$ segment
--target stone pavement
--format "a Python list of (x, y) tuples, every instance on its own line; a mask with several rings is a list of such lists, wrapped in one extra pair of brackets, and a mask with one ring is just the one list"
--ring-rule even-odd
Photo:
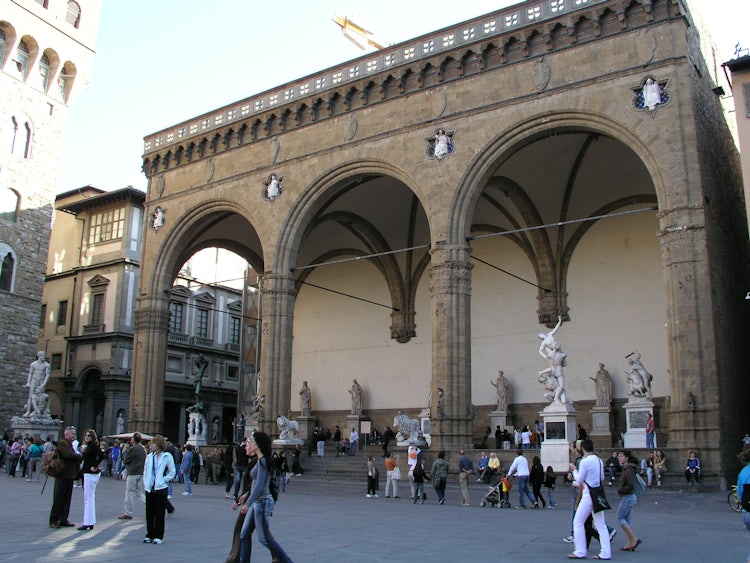
[[(557, 510), (531, 510), (484, 508), (477, 506), (487, 488), (479, 484), (471, 484), (472, 507), (460, 507), (456, 475), (451, 475), (446, 504), (439, 506), (432, 488), (427, 485), (428, 499), (426, 505), (414, 505), (408, 498), (408, 483), (402, 481), (401, 499), (384, 499), (382, 478), (379, 498), (365, 498), (365, 462), (357, 458), (351, 462), (363, 464), (363, 483), (331, 480), (309, 474), (292, 480), (280, 498), (271, 522), (273, 534), (295, 562), (429, 562), (466, 561), (473, 563), (508, 562), (527, 563), (565, 561), (573, 546), (560, 541), (570, 530), (571, 489), (562, 487), (556, 489)], [(173, 502), (177, 509), (174, 516), (167, 519), (164, 545), (142, 544), (145, 531), (142, 506), (133, 521), (120, 521), (125, 482), (102, 478), (97, 490), (97, 524), (93, 531), (79, 533), (75, 528), (51, 529), (47, 526), (52, 490), (52, 479), (41, 497), (41, 485), (2, 474), (0, 478), (0, 516), (5, 531), (0, 550), (0, 560), (51, 563), (73, 560), (80, 563), (161, 562), (190, 561), (220, 563), (225, 560), (236, 515), (230, 508), (231, 501), (224, 499), (224, 486), (195, 485), (193, 497), (181, 497), (183, 485), (176, 485)], [(635, 553), (619, 552), (625, 541), (621, 529), (614, 542), (613, 561), (744, 563), (750, 550), (750, 534), (743, 529), (741, 516), (728, 509), (725, 492), (692, 493), (648, 490), (635, 509), (634, 524), (644, 542)], [(82, 521), (82, 489), (74, 489), (70, 518), (79, 526)], [(254, 561), (270, 561), (270, 555), (254, 537)], [(615, 511), (607, 513), (608, 524), (615, 525)], [(515, 489), (510, 496), (515, 506), (518, 499)], [(599, 553), (595, 541), (590, 555)], [(616, 496), (612, 490), (610, 499), (616, 507)]]

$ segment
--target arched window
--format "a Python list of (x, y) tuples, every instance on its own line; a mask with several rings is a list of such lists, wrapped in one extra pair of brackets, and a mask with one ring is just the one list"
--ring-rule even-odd
[(22, 80), (24, 81), (26, 80), (29, 61), (29, 50), (27, 45), (25, 41), (21, 41), (17, 48), (17, 55), (15, 60), (17, 68)]
[(4, 243), (0, 243), (0, 257), (1, 261), (0, 268), (0, 290), (11, 292), (13, 291), (15, 267), (16, 263), (15, 253), (11, 247)]
[(0, 66), (1, 68), (5, 59), (5, 55), (7, 48), (7, 38), (5, 32), (0, 28)]
[(73, 1), (69, 1), (67, 7), (66, 21), (70, 24), (77, 28), (79, 27), (81, 15), (81, 8), (77, 3)]
[(65, 102), (70, 94), (70, 90), (76, 77), (76, 67), (69, 61), (64, 63), (64, 64), (57, 80), (57, 84), (59, 91), (60, 100)]
[(41, 87), (44, 92), (47, 92), (49, 86), (50, 76), (50, 61), (47, 55), (43, 54), (40, 60), (39, 65), (39, 70), (41, 82)]
[(0, 189), (0, 219), (15, 223), (19, 204), (19, 198), (18, 193), (8, 187), (7, 189)]
[(31, 145), (33, 132), (33, 127), (28, 117), (24, 116), (11, 116), (11, 125), (9, 143), (10, 153), (24, 158), (30, 158)]

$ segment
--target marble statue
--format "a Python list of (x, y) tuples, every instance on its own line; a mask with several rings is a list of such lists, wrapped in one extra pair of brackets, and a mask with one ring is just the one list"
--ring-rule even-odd
[(505, 378), (503, 370), (499, 370), (496, 382), (490, 382), (496, 388), (497, 398), (497, 411), (503, 412), (507, 412), (509, 404), (510, 394), (510, 383), (507, 378)]
[(45, 388), (50, 376), (50, 366), (46, 359), (46, 355), (44, 351), (38, 351), (36, 360), (30, 364), (29, 374), (25, 385), (29, 390), (26, 409), (23, 417), (39, 418), (50, 416), (49, 407), (49, 395), (45, 392)]
[(612, 400), (612, 381), (609, 372), (604, 367), (604, 363), (599, 363), (599, 369), (597, 372), (595, 377), (589, 377), (596, 383), (596, 407), (609, 407)]
[(152, 227), (156, 230), (164, 226), (164, 212), (161, 207), (157, 207), (154, 212), (152, 216)]
[(644, 105), (649, 111), (653, 112), (656, 106), (657, 105), (662, 103), (660, 86), (652, 78), (648, 78), (645, 83), (642, 90)]
[(562, 318), (558, 315), (558, 322), (554, 329), (547, 333), (539, 333), (538, 335), (542, 342), (539, 349), (539, 354), (548, 361), (549, 367), (539, 372), (539, 382), (544, 384), (550, 392), (545, 393), (545, 397), (549, 399), (555, 404), (563, 405), (568, 403), (567, 396), (565, 389), (564, 367), (566, 367), (567, 354), (562, 351), (560, 343), (555, 340), (554, 335), (558, 331), (562, 324)]
[(219, 439), (219, 422), (218, 418), (214, 418), (212, 424), (212, 430), (211, 439), (213, 443), (218, 443)]
[(122, 411), (120, 411), (117, 416), (116, 419), (116, 434), (121, 434), (125, 432), (125, 421), (124, 416)]
[(653, 399), (651, 384), (653, 377), (646, 369), (641, 361), (641, 355), (637, 350), (626, 356), (630, 369), (626, 373), (630, 387), (629, 392), (630, 397), (634, 399)]
[(348, 391), (350, 393), (352, 402), (351, 413), (353, 415), (362, 415), (362, 403), (363, 389), (354, 378), (352, 386)]
[(280, 431), (279, 440), (295, 440), (299, 439), (299, 424), (297, 421), (291, 420), (284, 416), (279, 416), (277, 419), (277, 425)]
[(425, 443), (420, 421), (416, 419), (411, 419), (400, 411), (394, 418), (393, 425), (398, 431), (396, 436), (397, 444), (402, 445), (405, 443), (413, 444), (418, 443), (420, 444)]
[(307, 381), (304, 381), (301, 390), (299, 391), (300, 399), (300, 404), (301, 416), (305, 417), (309, 417), (311, 412), (311, 392), (309, 387)]

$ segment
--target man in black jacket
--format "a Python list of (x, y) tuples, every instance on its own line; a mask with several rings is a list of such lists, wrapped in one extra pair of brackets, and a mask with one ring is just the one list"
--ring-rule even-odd
[(72, 426), (67, 426), (64, 431), (64, 437), (59, 440), (56, 445), (58, 456), (64, 461), (65, 469), (55, 480), (52, 506), (49, 518), (49, 524), (50, 528), (71, 527), (76, 526), (68, 520), (74, 480), (77, 478), (82, 456), (74, 451), (71, 444), (76, 438), (76, 429)]

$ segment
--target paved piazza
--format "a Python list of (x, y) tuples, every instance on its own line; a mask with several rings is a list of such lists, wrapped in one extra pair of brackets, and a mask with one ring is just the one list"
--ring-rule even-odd
[[(473, 482), (470, 489), (472, 507), (460, 507), (456, 475), (451, 475), (446, 505), (438, 506), (433, 489), (427, 487), (429, 498), (425, 505), (413, 505), (409, 499), (383, 499), (383, 479), (379, 499), (365, 498), (365, 479), (359, 484), (351, 481), (335, 482), (313, 476), (292, 479), (286, 493), (282, 494), (271, 522), (273, 534), (295, 562), (367, 562), (468, 561), (475, 563), (507, 561), (529, 563), (565, 560), (573, 545), (560, 541), (570, 530), (571, 489), (557, 489), (558, 510), (533, 510), (482, 508), (477, 505), (487, 488)], [(73, 528), (54, 530), (47, 527), (52, 479), (41, 497), (41, 485), (0, 474), (0, 517), (6, 526), (1, 561), (53, 562), (66, 561), (109, 563), (155, 561), (163, 562), (186, 561), (222, 563), (228, 553), (235, 516), (221, 486), (195, 484), (193, 497), (181, 497), (183, 486), (177, 484), (173, 501), (177, 512), (166, 520), (165, 543), (161, 546), (142, 544), (145, 530), (142, 507), (131, 522), (115, 519), (123, 510), (124, 482), (102, 477), (97, 490), (97, 524), (92, 532), (80, 532)], [(750, 549), (750, 535), (743, 528), (741, 515), (731, 512), (726, 502), (726, 493), (648, 492), (636, 508), (634, 524), (643, 542), (636, 553), (623, 553), (624, 533), (620, 530), (614, 542), (613, 560), (647, 562), (745, 562)], [(82, 489), (74, 489), (70, 520), (80, 526), (82, 515)], [(271, 556), (254, 537), (254, 561), (269, 561)], [(613, 511), (606, 514), (609, 525), (616, 524)], [(408, 496), (408, 483), (403, 482), (402, 497)], [(518, 504), (516, 490), (511, 493), (512, 504)]]

